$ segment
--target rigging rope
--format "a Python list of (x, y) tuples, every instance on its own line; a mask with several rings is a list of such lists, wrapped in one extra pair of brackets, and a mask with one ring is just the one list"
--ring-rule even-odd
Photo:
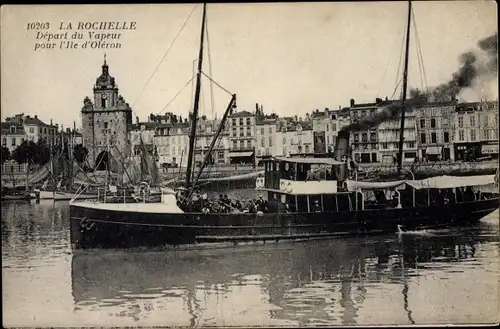
[(152, 74), (147, 81), (145, 85), (141, 91), (139, 95), (133, 103), (132, 108), (133, 108), (140, 98), (144, 92), (150, 82), (162, 63), (166, 58), (173, 46), (189, 20), (193, 13), (195, 8), (196, 8), (197, 4), (195, 4), (191, 10), (191, 11), (181, 27), (179, 31), (172, 42), (160, 61), (159, 62)]
[[(206, 18), (205, 24), (207, 43), (208, 60), (209, 64), (209, 73), (211, 77), (212, 75), (212, 64), (211, 59), (210, 42), (208, 30), (208, 21)], [(211, 80), (210, 85), (211, 105), (211, 116), (214, 117), (214, 107), (215, 107), (214, 103), (215, 103), (213, 91), (213, 83)]]
[(184, 86), (172, 99), (167, 105), (163, 107), (163, 109), (159, 112), (158, 116), (159, 115), (165, 111), (165, 110), (182, 92), (191, 82), (195, 77), (196, 76), (194, 76), (189, 79), (189, 80)]
[[(400, 57), (398, 65), (398, 70), (396, 76), (395, 88), (392, 94), (391, 99), (393, 99), (393, 98), (396, 93), (400, 83), (401, 83), (402, 79), (400, 76), (400, 72), (402, 59), (404, 55), (405, 51), (405, 44), (406, 38), (403, 33), (403, 36), (401, 46), (401, 50)], [(407, 27), (409, 22), (406, 22), (405, 27), (405, 31)]]
[(211, 77), (207, 75), (202, 71), (201, 73), (212, 82), (220, 88), (227, 93), (232, 96), (233, 94), (223, 87), (218, 83), (211, 78)]
[(416, 42), (417, 40), (417, 51), (421, 65), (421, 72), (423, 75), (423, 79), (424, 83), (426, 83), (422, 86), (425, 87), (425, 91), (428, 92), (428, 84), (425, 69), (421, 46), (416, 25), (416, 20), (414, 15), (414, 11), (412, 11), (413, 22), (415, 34)]
[[(391, 56), (390, 55), (389, 60), (383, 74), (381, 82), (385, 81), (385, 78), (387, 74), (388, 69), (390, 66), (392, 62), (393, 56)], [(395, 40), (396, 42), (399, 38), (399, 34), (398, 36)], [(400, 35), (401, 33), (402, 32), (404, 31), (400, 31)], [(400, 63), (398, 66), (399, 67)], [(397, 44), (396, 45), (397, 47)], [(399, 76), (399, 73), (398, 74)], [(380, 97), (380, 94), (379, 95)]]

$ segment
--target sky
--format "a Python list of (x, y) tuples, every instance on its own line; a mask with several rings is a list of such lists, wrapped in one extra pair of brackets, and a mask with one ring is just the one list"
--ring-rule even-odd
[[(46, 122), (54, 121), (65, 126), (81, 125), (80, 111), (86, 96), (92, 97), (93, 84), (100, 74), (105, 52), (110, 73), (116, 80), (121, 94), (132, 107), (134, 114), (144, 121), (152, 113), (172, 112), (185, 116), (192, 110), (193, 64), (198, 55), (202, 10), (201, 4), (147, 4), (143, 5), (61, 5), (1, 6), (1, 120), (18, 113), (35, 114)], [(255, 103), (262, 104), (266, 113), (275, 112), (281, 116), (303, 115), (316, 109), (347, 107), (351, 98), (358, 102), (373, 102), (376, 97), (391, 98), (402, 75), (400, 59), (402, 55), (408, 2), (375, 2), (359, 3), (323, 2), (312, 3), (207, 4), (207, 36), (203, 70), (229, 92), (237, 94), (238, 110), (255, 110)], [(447, 81), (459, 66), (459, 54), (477, 47), (477, 42), (497, 32), (497, 4), (492, 1), (413, 1), (415, 23), (410, 40), (409, 88), (431, 87)], [(59, 33), (59, 24), (73, 22), (73, 33), (79, 21), (136, 22), (136, 30), (121, 31), (121, 49), (34, 49), (36, 42), (36, 30), (27, 30), (28, 22), (50, 22), (50, 33)], [(215, 85), (202, 78), (201, 114), (221, 117), (231, 96)], [(427, 83), (423, 83), (417, 53), (417, 35), (420, 46)], [(493, 96), (475, 92), (464, 93), (465, 100), (477, 100)], [(87, 40), (89, 31), (84, 31)]]

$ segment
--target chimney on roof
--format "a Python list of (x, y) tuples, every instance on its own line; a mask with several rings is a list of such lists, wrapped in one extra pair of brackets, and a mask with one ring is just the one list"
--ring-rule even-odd
[(338, 108), (340, 112), (341, 109), (341, 105), (340, 104)]
[(51, 126), (53, 122), (51, 118), (50, 123)]
[(352, 99), (350, 101), (350, 105), (352, 108), (355, 104), (355, 101), (356, 100)]
[(327, 108), (326, 106), (325, 111), (328, 112), (329, 110), (328, 106)]
[(378, 104), (382, 102), (382, 99), (380, 98), (376, 98), (376, 104)]
[(35, 119), (37, 119), (37, 115), (35, 114), (34, 118), (35, 116)]
[(136, 124), (139, 124), (139, 118), (140, 117), (136, 116)]
[(388, 97), (386, 95), (385, 100), (386, 101), (388, 101)]

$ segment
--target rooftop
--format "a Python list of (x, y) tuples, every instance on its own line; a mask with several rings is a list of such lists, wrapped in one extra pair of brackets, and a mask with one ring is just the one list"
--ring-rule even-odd
[(235, 112), (232, 114), (228, 116), (230, 117), (244, 117), (255, 116), (255, 114), (251, 112), (244, 110), (239, 112)]
[[(25, 135), (24, 126), (15, 122), (2, 122), (1, 125), (1, 134), (4, 135), (8, 135), (12, 136), (13, 135), (17, 135), (22, 136), (20, 135)], [(11, 127), (16, 127), (14, 132), (11, 129)]]

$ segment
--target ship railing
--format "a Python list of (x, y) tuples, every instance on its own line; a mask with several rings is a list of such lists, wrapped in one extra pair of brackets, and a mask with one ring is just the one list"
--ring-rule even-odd
[[(358, 188), (356, 192), (356, 193), (361, 195), (361, 210), (364, 210), (365, 208), (365, 199), (364, 194), (361, 188)], [(358, 210), (358, 201), (356, 198), (356, 210)]]

